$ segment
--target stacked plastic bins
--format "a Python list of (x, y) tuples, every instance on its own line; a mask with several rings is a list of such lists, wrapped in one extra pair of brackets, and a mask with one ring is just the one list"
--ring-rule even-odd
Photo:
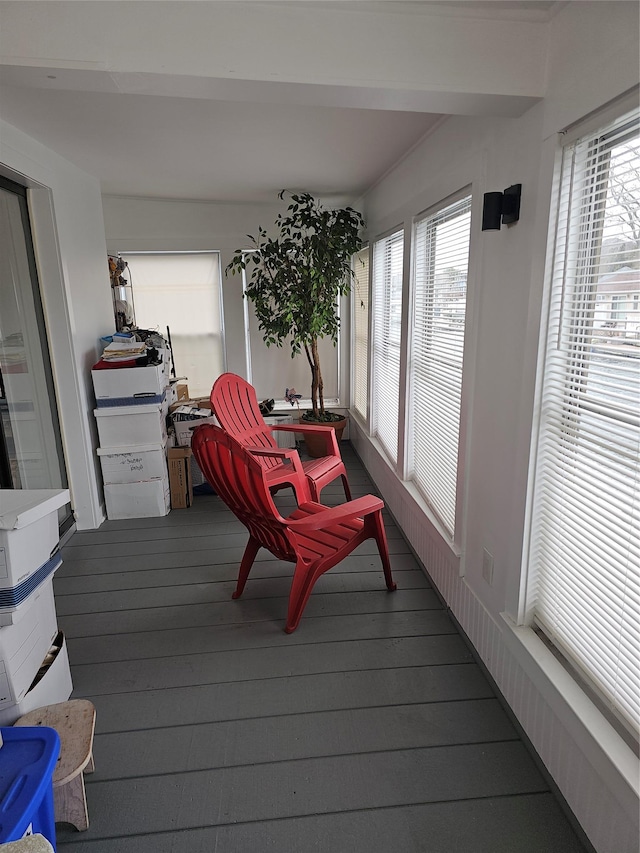
[(0, 725), (11, 725), (22, 715), (41, 706), (67, 700), (73, 690), (64, 635), (58, 631), (52, 577), (62, 562), (57, 552), (58, 540), (58, 508), (69, 502), (69, 490), (0, 490)]
[(159, 365), (91, 370), (97, 407), (94, 411), (96, 419), (100, 445), (97, 451), (101, 463), (107, 515), (109, 519), (139, 518), (167, 515), (170, 508), (170, 492), (166, 458), (168, 397), (168, 380), (164, 361)]

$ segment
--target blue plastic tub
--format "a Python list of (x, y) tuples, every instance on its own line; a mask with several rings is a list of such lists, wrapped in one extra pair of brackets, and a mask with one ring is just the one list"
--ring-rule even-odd
[(4, 746), (0, 747), (0, 843), (15, 841), (32, 834), (41, 833), (56, 850), (52, 777), (60, 750), (59, 734), (53, 729), (45, 727), (0, 728)]

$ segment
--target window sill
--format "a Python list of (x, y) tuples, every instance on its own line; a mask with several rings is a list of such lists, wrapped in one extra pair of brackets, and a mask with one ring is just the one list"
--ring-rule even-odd
[(637, 799), (640, 795), (639, 759), (567, 670), (530, 627), (517, 626), (506, 613), (501, 613), (505, 629), (503, 634), (506, 645), (524, 671), (580, 748), (612, 790), (619, 789), (621, 779)]

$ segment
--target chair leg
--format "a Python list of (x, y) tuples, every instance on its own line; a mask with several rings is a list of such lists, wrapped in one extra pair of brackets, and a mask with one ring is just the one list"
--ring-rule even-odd
[(312, 502), (320, 503), (320, 491), (317, 486), (316, 482), (311, 478), (307, 476), (307, 482), (309, 486), (310, 494)]
[(344, 489), (347, 502), (352, 500), (350, 488), (346, 474), (342, 474), (341, 477), (343, 484)]
[(243, 556), (239, 572), (236, 589), (232, 595), (233, 600), (241, 596), (254, 561), (257, 554), (261, 546), (259, 542), (252, 537), (250, 537)]
[(371, 534), (376, 541), (382, 563), (387, 589), (391, 591), (396, 590), (397, 586), (392, 577), (390, 560), (387, 539), (382, 516), (381, 509), (365, 517), (365, 523), (370, 526)]
[(62, 786), (54, 788), (54, 805), (55, 821), (70, 823), (79, 831), (86, 831), (89, 826), (89, 820), (83, 774), (81, 770), (75, 777)]
[(285, 629), (285, 633), (292, 633), (297, 627), (314, 585), (318, 578), (323, 572), (316, 569), (315, 571), (299, 559), (294, 572), (289, 598), (289, 602), (287, 618)]

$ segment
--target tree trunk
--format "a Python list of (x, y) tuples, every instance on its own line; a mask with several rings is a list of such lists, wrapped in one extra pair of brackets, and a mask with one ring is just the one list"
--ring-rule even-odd
[(319, 415), (324, 413), (323, 384), (318, 351), (317, 339), (315, 337), (311, 343), (312, 369), (312, 396), (311, 394), (313, 414), (314, 418), (318, 418)]

